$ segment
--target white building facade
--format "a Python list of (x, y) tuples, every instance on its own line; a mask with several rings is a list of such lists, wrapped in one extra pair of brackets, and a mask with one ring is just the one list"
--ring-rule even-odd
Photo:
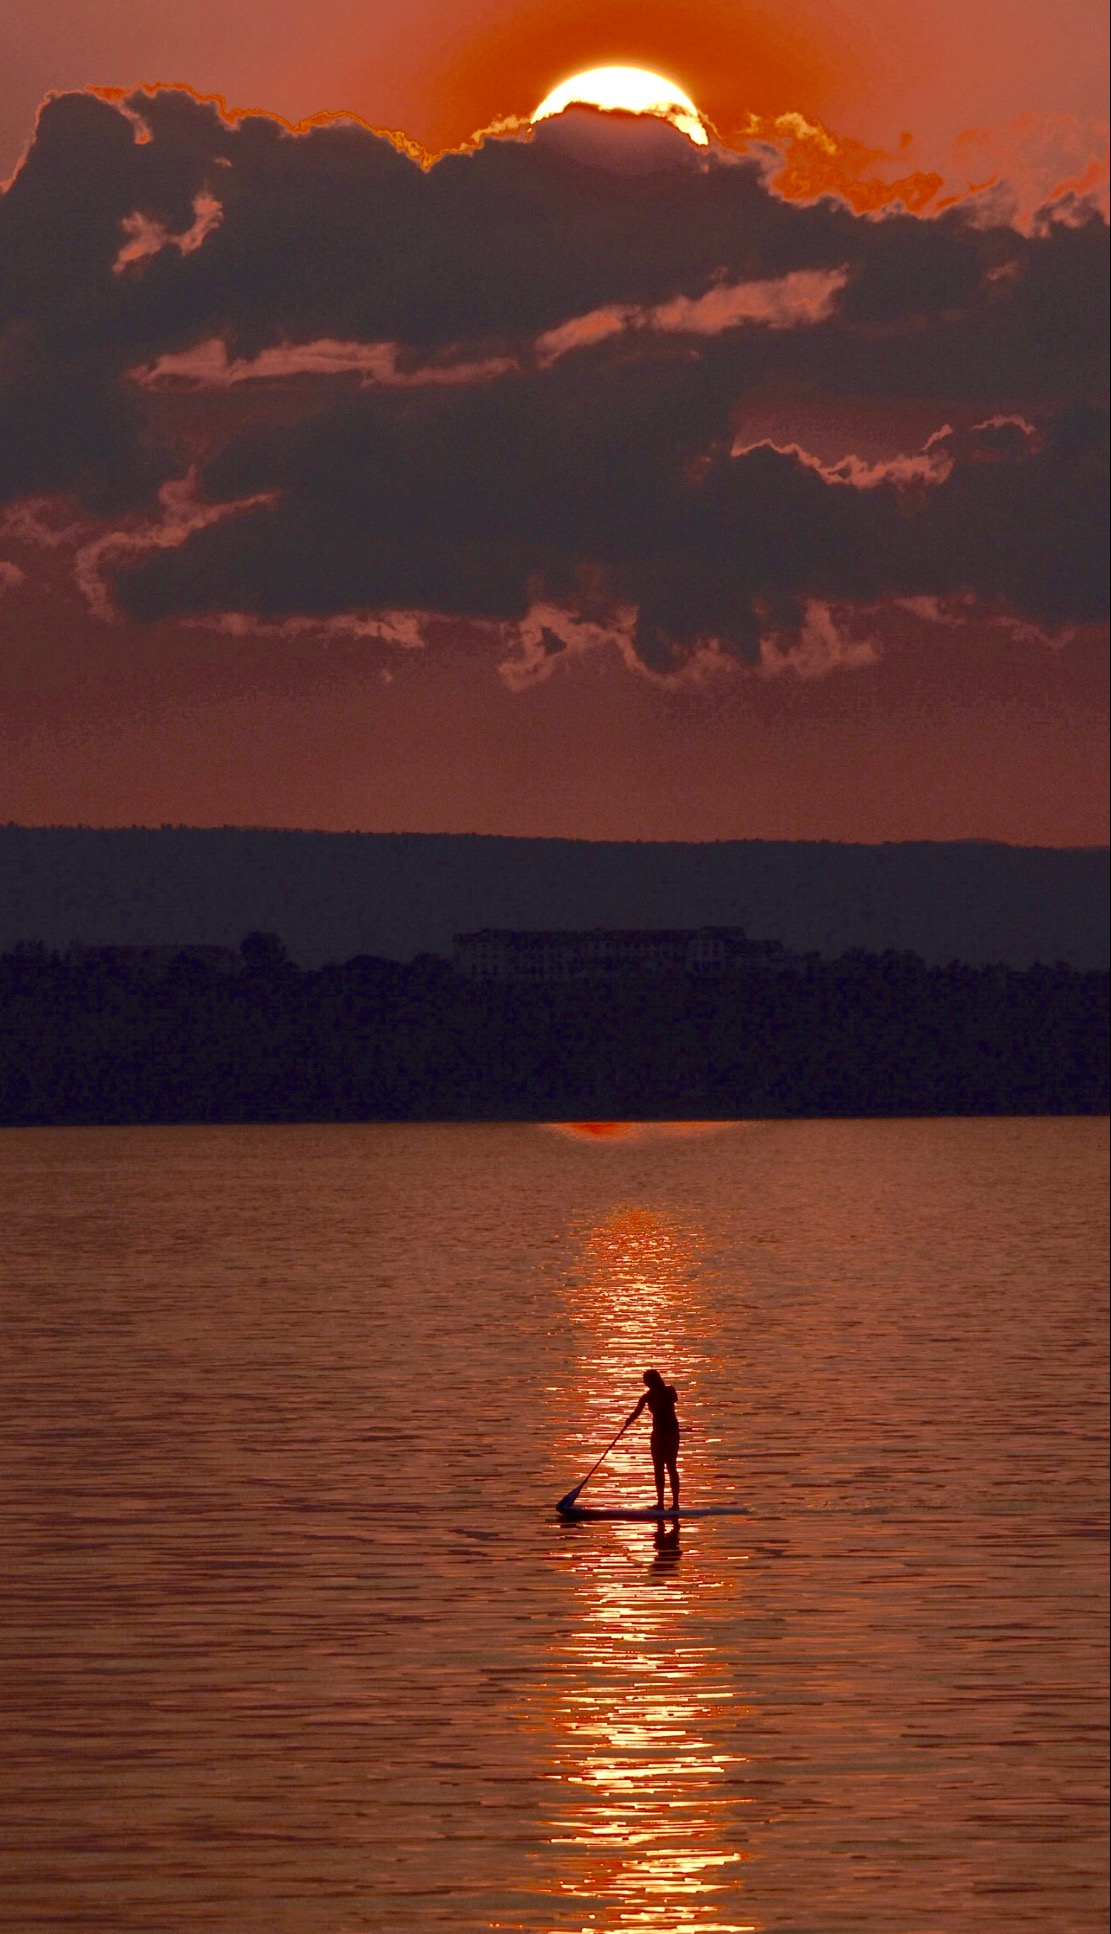
[(490, 929), (453, 936), (453, 963), (457, 972), (471, 980), (544, 984), (607, 978), (625, 971), (713, 976), (744, 970), (778, 974), (796, 972), (799, 957), (788, 954), (778, 941), (750, 941), (743, 928), (707, 927), (694, 930), (651, 930), (525, 931)]

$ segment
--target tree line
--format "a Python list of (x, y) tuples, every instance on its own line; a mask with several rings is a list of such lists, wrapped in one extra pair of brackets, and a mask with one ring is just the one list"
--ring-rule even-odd
[(556, 1119), (1047, 1114), (1101, 1113), (1108, 1108), (1108, 975), (1066, 965), (929, 967), (915, 954), (894, 952), (798, 958), (790, 975), (744, 970), (716, 977), (637, 973), (551, 985), (467, 981), (439, 957), (422, 956), (407, 964), (366, 956), (305, 972), (291, 962), (276, 935), (251, 934), (239, 950), (80, 948), (54, 954), (32, 944), (0, 956), (0, 1124)]

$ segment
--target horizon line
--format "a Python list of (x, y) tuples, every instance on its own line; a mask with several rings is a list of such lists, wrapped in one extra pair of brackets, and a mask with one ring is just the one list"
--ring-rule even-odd
[(172, 833), (226, 833), (327, 838), (475, 840), (591, 846), (831, 846), (869, 850), (912, 846), (993, 848), (1013, 852), (1111, 853), (1109, 841), (1065, 844), (1027, 843), (975, 835), (940, 838), (924, 836), (892, 839), (839, 839), (827, 836), (778, 837), (759, 835), (732, 835), (702, 838), (601, 836), (408, 829), (328, 828), (324, 827), (227, 822), (196, 824), (188, 822), (122, 822), (110, 823), (6, 820), (0, 824), (1, 832)]

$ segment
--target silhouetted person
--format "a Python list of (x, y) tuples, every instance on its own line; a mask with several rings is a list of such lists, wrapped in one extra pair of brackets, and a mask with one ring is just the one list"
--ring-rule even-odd
[(652, 1418), (650, 1446), (654, 1472), (658, 1508), (663, 1510), (664, 1471), (669, 1475), (673, 1507), (679, 1508), (679, 1482), (677, 1462), (680, 1439), (680, 1430), (676, 1412), (677, 1392), (676, 1387), (666, 1384), (657, 1370), (651, 1369), (644, 1373), (643, 1380), (647, 1388), (634, 1410), (630, 1422), (647, 1406)]

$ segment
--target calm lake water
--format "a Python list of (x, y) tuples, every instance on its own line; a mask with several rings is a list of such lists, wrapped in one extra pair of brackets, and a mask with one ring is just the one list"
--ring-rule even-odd
[[(445, 1929), (607, 1934), (1081, 1934), (1106, 1927), (1106, 1122), (1085, 1120), (775, 1123), (602, 1134), (523, 1126), (296, 1127), (6, 1131), (0, 1138), (3, 1347), (2, 1925), (133, 1934), (344, 1934)], [(561, 1524), (551, 1510), (627, 1414), (651, 1362), (679, 1384), (686, 1500), (746, 1505), (749, 1515), (690, 1520), (675, 1543), (644, 1523)], [(588, 1500), (651, 1500), (646, 1434), (639, 1423), (589, 1486)]]

